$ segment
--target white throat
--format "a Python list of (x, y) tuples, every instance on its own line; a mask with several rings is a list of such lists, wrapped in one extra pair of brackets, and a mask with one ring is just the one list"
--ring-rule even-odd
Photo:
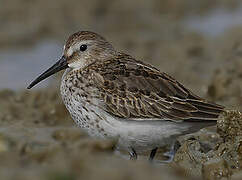
[(71, 63), (68, 64), (68, 68), (69, 67), (74, 70), (80, 69), (84, 67), (85, 67), (85, 65), (84, 61), (80, 60), (79, 61), (75, 61)]

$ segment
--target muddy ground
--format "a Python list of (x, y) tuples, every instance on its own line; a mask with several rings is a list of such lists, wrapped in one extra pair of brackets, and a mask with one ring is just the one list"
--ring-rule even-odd
[[(187, 17), (198, 16), (205, 16), (216, 8), (223, 8), (230, 13), (239, 8), (239, 1), (220, 1), (188, 0), (182, 1), (176, 0), (132, 1), (73, 1), (22, 1), (0, 1), (0, 50), (11, 49), (26, 49), (26, 51), (39, 42), (49, 39), (54, 39), (63, 44), (68, 35), (78, 30), (86, 29), (98, 32), (107, 38), (117, 48), (154, 65), (173, 76), (198, 95), (223, 105), (229, 110), (239, 110), (237, 111), (230, 111), (221, 116), (218, 122), (218, 128), (214, 127), (204, 129), (196, 133), (179, 138), (180, 146), (173, 163), (162, 165), (158, 164), (151, 164), (143, 160), (135, 162), (126, 160), (113, 152), (113, 142), (93, 140), (88, 137), (75, 126), (61, 101), (58, 86), (61, 74), (57, 75), (47, 88), (29, 90), (19, 89), (0, 89), (0, 179), (93, 179), (169, 179), (219, 179), (224, 178), (241, 179), (242, 175), (241, 167), (242, 151), (241, 145), (242, 139), (241, 127), (242, 117), (238, 111), (242, 111), (242, 25), (233, 26), (224, 32), (213, 36), (191, 30), (184, 25), (184, 21)], [(158, 153), (157, 159), (162, 159), (162, 153)], [(30, 81), (35, 77), (29, 77), (26, 82)]]

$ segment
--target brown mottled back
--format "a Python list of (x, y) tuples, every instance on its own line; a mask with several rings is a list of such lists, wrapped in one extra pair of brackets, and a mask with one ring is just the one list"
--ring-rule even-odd
[(193, 120), (197, 121), (202, 120), (216, 120), (219, 114), (223, 111), (224, 107), (213, 103), (208, 102), (201, 98), (193, 94), (190, 90), (186, 89), (183, 85), (165, 73), (160, 72), (160, 71), (152, 66), (136, 60), (130, 56), (122, 53), (118, 53), (117, 57), (107, 60), (101, 64), (94, 64), (88, 68), (95, 71), (96, 87), (101, 91), (100, 95), (100, 99), (104, 101), (105, 105), (105, 110), (112, 115), (124, 118), (132, 118), (145, 120), (146, 119), (162, 119), (178, 121), (183, 120)]

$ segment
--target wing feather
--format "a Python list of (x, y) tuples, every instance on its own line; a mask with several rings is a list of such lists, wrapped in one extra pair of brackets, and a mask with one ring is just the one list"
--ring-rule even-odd
[(93, 75), (95, 79), (97, 88), (101, 90), (100, 97), (99, 97), (104, 103), (106, 111), (114, 116), (132, 119), (132, 118), (144, 120), (153, 118), (158, 119), (178, 121), (187, 120), (216, 120), (219, 114), (223, 111), (224, 107), (207, 101), (194, 94), (180, 83), (170, 76), (162, 72), (148, 64), (136, 60), (125, 54), (121, 54), (114, 60), (109, 60), (97, 69)]

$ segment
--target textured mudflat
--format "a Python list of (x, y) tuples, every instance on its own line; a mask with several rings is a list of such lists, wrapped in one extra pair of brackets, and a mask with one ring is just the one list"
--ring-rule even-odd
[(186, 173), (195, 177), (199, 176), (209, 180), (225, 178), (230, 178), (234, 179), (241, 178), (241, 170), (242, 158), (241, 154), (242, 146), (241, 148), (242, 136), (241, 126), (242, 120), (242, 114), (237, 111), (229, 111), (220, 116), (217, 126), (217, 132), (215, 127), (203, 129), (196, 133), (184, 136), (179, 138), (181, 145), (180, 149), (176, 153), (173, 164), (175, 166), (183, 167)]

